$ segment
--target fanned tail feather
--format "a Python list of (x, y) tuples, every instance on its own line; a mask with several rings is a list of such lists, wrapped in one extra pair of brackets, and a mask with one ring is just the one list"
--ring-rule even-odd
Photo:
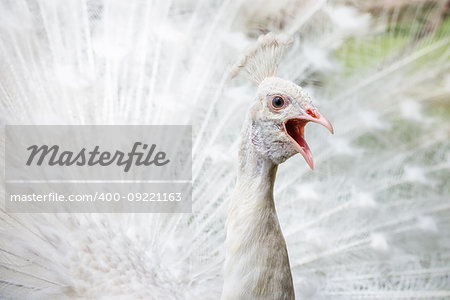
[[(261, 1), (184, 1), (177, 3), (166, 1), (3, 1), (0, 5), (0, 113), (2, 124), (193, 124), (193, 215), (127, 214), (16, 214), (0, 211), (0, 298), (18, 299), (217, 299), (221, 294), (225, 213), (235, 178), (237, 139), (245, 112), (255, 92), (255, 87), (247, 82), (229, 81), (229, 66), (247, 45), (257, 44), (235, 67), (234, 74), (242, 72), (256, 83), (275, 73), (302, 85), (334, 125), (336, 136), (325, 139), (320, 128), (306, 128), (306, 136), (315, 135), (310, 144), (318, 167), (312, 174), (299, 157), (280, 166), (275, 192), (276, 205), (291, 260), (296, 296), (301, 299), (444, 299), (450, 297), (450, 213), (448, 181), (450, 164), (449, 115), (449, 21), (445, 17), (445, 1), (402, 7), (374, 8), (371, 14), (361, 11), (367, 5), (356, 0), (351, 7), (328, 1), (276, 1), (252, 13)], [(281, 33), (267, 35), (256, 42), (254, 37), (269, 31)]]

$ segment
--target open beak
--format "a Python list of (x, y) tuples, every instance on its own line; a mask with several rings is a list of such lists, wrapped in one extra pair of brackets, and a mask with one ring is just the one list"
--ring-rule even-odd
[(312, 170), (314, 167), (313, 157), (308, 145), (304, 138), (304, 129), (305, 125), (309, 122), (314, 122), (322, 125), (326, 127), (334, 135), (334, 131), (331, 123), (314, 108), (311, 107), (306, 109), (304, 114), (298, 117), (292, 118), (284, 122), (284, 129), (290, 139), (298, 152), (302, 155)]

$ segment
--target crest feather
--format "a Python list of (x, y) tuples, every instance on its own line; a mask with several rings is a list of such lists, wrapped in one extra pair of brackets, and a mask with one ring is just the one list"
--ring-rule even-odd
[(265, 78), (275, 76), (279, 65), (284, 55), (286, 49), (288, 49), (292, 43), (292, 38), (283, 34), (278, 34), (276, 35), (271, 32), (265, 35), (261, 35), (258, 39), (255, 45), (248, 49), (245, 54), (232, 68), (230, 72), (230, 77), (233, 78), (237, 76), (242, 69), (243, 75), (252, 81), (259, 85)]

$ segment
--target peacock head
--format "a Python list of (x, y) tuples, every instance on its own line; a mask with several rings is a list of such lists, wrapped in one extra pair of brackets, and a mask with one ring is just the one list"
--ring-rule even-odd
[(275, 77), (267, 77), (259, 84), (258, 91), (258, 100), (252, 108), (251, 119), (251, 139), (258, 152), (269, 159), (276, 164), (280, 164), (295, 154), (300, 153), (304, 158), (310, 167), (314, 169), (313, 157), (309, 147), (305, 140), (304, 133), (304, 128), (307, 123), (314, 122), (323, 125), (333, 134), (333, 128), (331, 124), (313, 105), (310, 98), (302, 88), (290, 81)]
[(291, 46), (292, 38), (281, 34), (269, 33), (259, 37), (254, 46), (248, 49), (246, 53), (232, 68), (230, 72), (231, 79), (240, 73), (258, 85), (258, 99), (252, 108), (250, 116), (251, 120), (250, 134), (252, 143), (260, 155), (269, 159), (275, 164), (279, 164), (295, 154), (300, 153), (312, 169), (314, 168), (313, 159), (311, 152), (304, 138), (304, 127), (309, 122), (319, 123), (327, 127), (333, 134), (333, 128), (329, 121), (314, 107), (309, 97), (301, 87), (290, 81), (275, 77), (279, 65), (285, 51)]

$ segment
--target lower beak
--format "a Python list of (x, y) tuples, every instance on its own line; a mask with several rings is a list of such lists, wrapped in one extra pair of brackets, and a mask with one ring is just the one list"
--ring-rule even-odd
[(323, 116), (314, 108), (306, 109), (306, 114), (295, 118), (289, 119), (284, 122), (284, 129), (297, 151), (302, 155), (312, 170), (314, 167), (313, 157), (309, 147), (304, 138), (304, 129), (305, 125), (309, 122), (314, 122), (320, 124), (324, 126), (334, 135), (334, 130), (330, 122)]

